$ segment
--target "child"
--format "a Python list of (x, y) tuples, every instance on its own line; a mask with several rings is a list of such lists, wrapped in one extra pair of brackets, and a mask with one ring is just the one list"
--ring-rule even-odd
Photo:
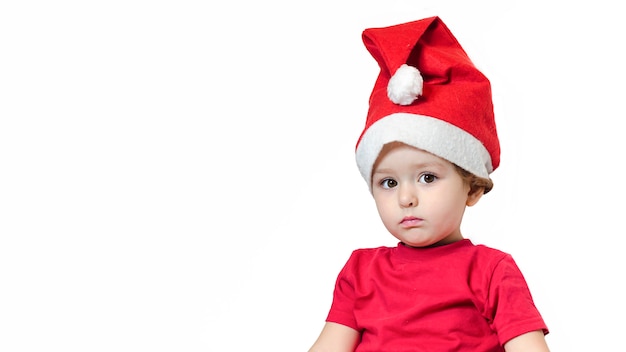
[(534, 303), (524, 277), (509, 254), (463, 239), (460, 227), (465, 208), (474, 204), (494, 186), (489, 176), (499, 165), (500, 148), (494, 119), (490, 84), (487, 78), (477, 70), (451, 32), (437, 16), (391, 27), (367, 29), (363, 33), (364, 45), (382, 68), (370, 98), (370, 106), (364, 130), (356, 145), (357, 165), (373, 196), (383, 224), (399, 242), (397, 246), (355, 250), (339, 274), (336, 283), (331, 307), (321, 334), (309, 351), (318, 351), (430, 351), (549, 351), (545, 339), (548, 329)]

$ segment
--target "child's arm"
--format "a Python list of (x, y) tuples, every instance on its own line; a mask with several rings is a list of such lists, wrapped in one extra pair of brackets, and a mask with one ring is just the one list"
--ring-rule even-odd
[(508, 341), (504, 346), (506, 352), (549, 352), (549, 349), (547, 345), (543, 331), (537, 330), (538, 331), (529, 332), (516, 337)]
[(360, 336), (359, 332), (349, 327), (337, 323), (327, 322), (317, 340), (310, 349), (309, 352), (353, 352), (357, 346)]

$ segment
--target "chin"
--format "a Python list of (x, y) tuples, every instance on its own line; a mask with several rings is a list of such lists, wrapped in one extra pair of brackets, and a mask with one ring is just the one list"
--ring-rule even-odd
[(420, 247), (427, 247), (437, 243), (437, 241), (427, 240), (412, 240), (404, 238), (398, 238), (402, 243), (408, 246), (413, 247), (419, 248)]
[(409, 247), (417, 248), (421, 248), (430, 246), (433, 244), (429, 242), (424, 243), (422, 242), (418, 243), (414, 243), (403, 241), (402, 243)]
[(434, 247), (445, 244), (447, 242), (443, 240), (445, 239), (420, 239), (398, 238), (401, 242), (408, 246), (417, 248), (428, 247)]

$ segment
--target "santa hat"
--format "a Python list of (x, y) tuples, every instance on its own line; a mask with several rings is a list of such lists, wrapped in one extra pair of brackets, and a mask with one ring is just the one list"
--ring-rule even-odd
[(402, 142), (441, 157), (478, 176), (486, 178), (499, 166), (500, 150), (493, 110), (490, 82), (473, 64), (462, 47), (440, 18), (432, 17), (416, 21), (383, 28), (370, 28), (363, 31), (363, 41), (367, 49), (380, 65), (380, 72), (370, 97), (368, 114), (365, 127), (356, 145), (356, 159), (358, 168), (370, 188), (373, 165), (384, 145), (395, 141)]

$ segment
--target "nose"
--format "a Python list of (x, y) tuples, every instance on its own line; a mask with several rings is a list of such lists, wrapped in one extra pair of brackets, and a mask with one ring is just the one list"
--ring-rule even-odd
[(399, 193), (398, 195), (399, 199), (399, 203), (401, 207), (415, 207), (418, 203), (418, 199), (415, 185), (410, 185), (404, 184), (399, 187)]

